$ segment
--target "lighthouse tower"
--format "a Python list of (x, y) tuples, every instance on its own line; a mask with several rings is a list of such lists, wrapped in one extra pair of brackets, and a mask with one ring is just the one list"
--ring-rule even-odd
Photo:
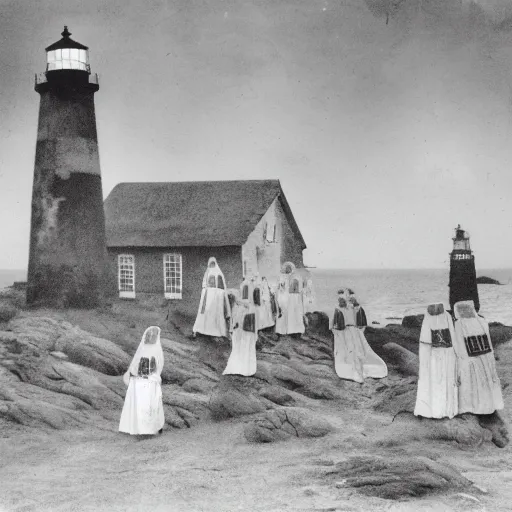
[(64, 26), (62, 39), (46, 48), (47, 63), (45, 72), (36, 76), (35, 89), (40, 95), (40, 101), (32, 200), (30, 247), (27, 292), (27, 304), (35, 306), (64, 307), (96, 307), (101, 301), (106, 272), (106, 247), (102, 187), (98, 148), (94, 101), (94, 94), (99, 88), (97, 75), (91, 75), (87, 47), (71, 39), (69, 30)]
[(455, 303), (459, 301), (470, 300), (474, 301), (476, 311), (478, 311), (480, 306), (476, 278), (475, 259), (470, 247), (469, 234), (458, 225), (455, 229), (455, 236), (453, 239), (453, 250), (450, 254), (449, 296), (449, 303), (452, 310)]

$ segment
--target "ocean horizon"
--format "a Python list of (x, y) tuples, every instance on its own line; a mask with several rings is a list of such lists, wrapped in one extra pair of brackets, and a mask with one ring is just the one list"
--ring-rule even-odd
[[(407, 315), (423, 313), (428, 303), (443, 302), (448, 306), (448, 282), (449, 268), (415, 269), (334, 269), (309, 267), (314, 282), (315, 294), (315, 309), (326, 313), (331, 317), (337, 302), (337, 290), (342, 287), (349, 287), (354, 290), (365, 310), (369, 322), (379, 322), (374, 325), (384, 325), (392, 323), (401, 323), (402, 318)], [(481, 307), (481, 313), (489, 321), (500, 322), (507, 325), (512, 325), (512, 268), (506, 269), (477, 269), (477, 276), (486, 276), (497, 280), (503, 285), (478, 285)], [(0, 269), (0, 289), (10, 286), (16, 281), (26, 281), (28, 271), (21, 269)]]

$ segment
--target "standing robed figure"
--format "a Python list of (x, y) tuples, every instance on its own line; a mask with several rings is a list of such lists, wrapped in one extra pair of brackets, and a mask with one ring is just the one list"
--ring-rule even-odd
[(458, 377), (459, 381), (458, 396), (458, 413), (491, 414), (497, 410), (503, 409), (504, 405), (500, 381), (496, 369), (495, 358), (491, 340), (489, 326), (485, 318), (477, 314), (473, 300), (455, 302), (453, 312), (454, 316), (455, 336), (454, 346), (458, 361)]
[(259, 319), (256, 307), (254, 303), (254, 289), (252, 281), (245, 279), (241, 286), (239, 298), (236, 299), (236, 303), (233, 314), (232, 350), (228, 360), (227, 365), (223, 373), (224, 375), (233, 374), (247, 376), (255, 375), (257, 368), (256, 343), (258, 339)]
[(428, 305), (423, 321), (420, 333), (419, 360), (419, 374), (416, 403), (414, 411), (414, 415), (430, 418), (453, 418), (458, 412), (457, 363), (456, 354), (454, 348), (455, 332), (452, 317), (444, 308), (442, 303)]
[(275, 321), (272, 304), (272, 296), (268, 282), (265, 277), (261, 278), (257, 272), (253, 277), (252, 281), (254, 289), (253, 295), (254, 299), (254, 303), (257, 312), (259, 329), (262, 330), (275, 326)]
[(348, 302), (344, 290), (340, 290), (338, 298), (338, 305), (335, 309), (333, 319), (332, 330), (334, 337), (334, 357), (335, 371), (340, 378), (354, 381), (362, 384), (365, 378), (383, 378), (387, 376), (387, 367), (384, 361), (373, 351), (365, 337), (363, 330), (367, 325), (366, 316), (364, 310), (357, 301), (353, 294)]
[(315, 306), (315, 295), (313, 281), (310, 276), (304, 280), (304, 290), (303, 295), (304, 309), (304, 313), (313, 313)]
[(128, 387), (120, 420), (119, 431), (133, 435), (153, 435), (162, 430), (165, 421), (162, 398), (161, 381), (161, 373), (163, 369), (164, 359), (160, 338), (160, 327), (150, 326), (145, 332), (129, 367), (122, 379)]
[(224, 276), (217, 263), (215, 257), (210, 257), (206, 271), (203, 278), (201, 298), (197, 315), (193, 328), (193, 334), (199, 333), (214, 337), (228, 337), (228, 325), (231, 314), (231, 310), (226, 290), (226, 284)]
[(291, 262), (287, 262), (282, 265), (279, 283), (276, 295), (276, 299), (279, 312), (276, 321), (276, 327), (275, 332), (282, 335), (291, 334), (303, 334), (305, 331), (304, 316), (303, 293), (303, 279), (296, 271), (295, 265)]

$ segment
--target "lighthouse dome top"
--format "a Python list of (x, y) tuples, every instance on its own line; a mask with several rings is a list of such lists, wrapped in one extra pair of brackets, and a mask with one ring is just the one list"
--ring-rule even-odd
[(90, 73), (90, 69), (88, 59), (88, 47), (81, 44), (70, 38), (71, 34), (66, 26), (61, 34), (63, 38), (49, 46), (45, 49), (47, 53), (47, 71), (66, 70), (74, 70), (85, 71)]
[(75, 49), (88, 50), (88, 47), (81, 44), (81, 43), (77, 42), (70, 38), (71, 34), (69, 31), (67, 26), (64, 26), (64, 30), (61, 34), (63, 37), (58, 41), (49, 46), (44, 50), (48, 51), (46, 52), (58, 49), (65, 49), (63, 48), (71, 49), (71, 48)]

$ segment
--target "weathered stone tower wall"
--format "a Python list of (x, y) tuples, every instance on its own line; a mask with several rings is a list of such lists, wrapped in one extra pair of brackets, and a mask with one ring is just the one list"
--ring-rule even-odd
[(459, 226), (456, 230), (456, 237), (453, 238), (454, 244), (453, 250), (450, 254), (449, 294), (449, 303), (452, 310), (456, 302), (470, 300), (474, 302), (477, 313), (480, 307), (476, 276), (475, 259), (469, 244), (469, 235), (463, 230)]
[(35, 89), (40, 95), (40, 104), (33, 187), (30, 247), (28, 278), (27, 301), (29, 305), (59, 307), (95, 307), (101, 303), (106, 276), (107, 262), (102, 187), (94, 103), (94, 94), (99, 88), (96, 77), (92, 81), (89, 71), (70, 69), (59, 69), (46, 72), (43, 78), (37, 79)]

